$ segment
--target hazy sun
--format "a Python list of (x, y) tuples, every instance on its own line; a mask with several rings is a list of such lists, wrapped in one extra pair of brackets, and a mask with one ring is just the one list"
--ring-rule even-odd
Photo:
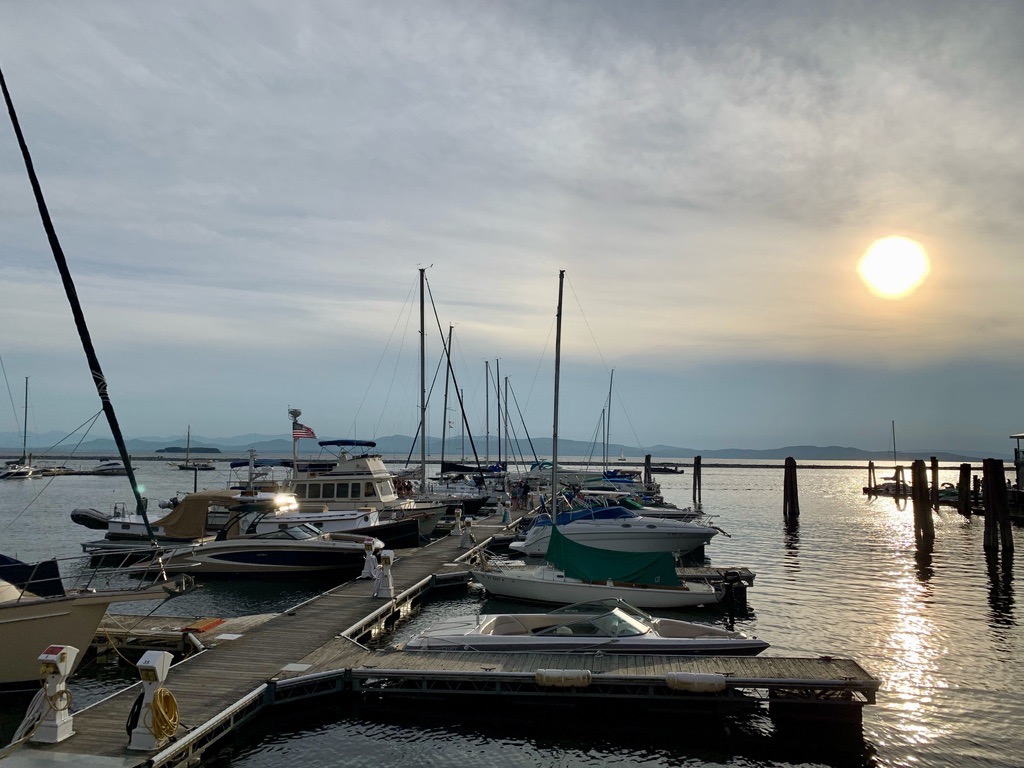
[(881, 297), (891, 299), (901, 298), (908, 295), (921, 284), (930, 272), (930, 263), (924, 248), (917, 242), (911, 239), (899, 236), (891, 236), (875, 241), (858, 263), (858, 272), (871, 291)]

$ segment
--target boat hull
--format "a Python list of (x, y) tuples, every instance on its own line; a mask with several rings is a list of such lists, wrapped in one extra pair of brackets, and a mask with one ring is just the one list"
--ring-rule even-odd
[[(627, 518), (621, 521), (603, 520), (599, 521), (581, 520), (559, 526), (560, 533), (579, 544), (601, 549), (626, 552), (674, 552), (686, 554), (710, 542), (717, 532), (714, 528), (682, 524), (678, 521), (656, 518)], [(546, 554), (551, 533), (551, 525), (532, 528), (524, 542), (513, 542), (509, 547), (526, 555), (542, 557)]]
[(470, 575), (492, 594), (509, 598), (534, 602), (565, 604), (608, 598), (619, 598), (639, 608), (683, 608), (717, 603), (721, 597), (712, 586), (702, 583), (688, 582), (679, 587), (665, 587), (587, 582), (565, 576), (562, 571), (549, 565), (497, 570), (473, 570)]
[(0, 647), (4, 648), (0, 656), (0, 686), (5, 690), (37, 690), (40, 683), (38, 656), (51, 645), (71, 645), (80, 650), (78, 661), (83, 658), (109, 605), (113, 603), (165, 596), (157, 590), (144, 595), (137, 590), (116, 593), (71, 595), (59, 598), (29, 599), (0, 605)]

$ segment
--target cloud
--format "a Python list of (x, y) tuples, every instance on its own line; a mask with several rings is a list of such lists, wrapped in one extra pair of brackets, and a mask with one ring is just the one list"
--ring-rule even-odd
[[(427, 266), (443, 327), (454, 323), (469, 360), (502, 357), (520, 371), (535, 371), (549, 341), (558, 269), (566, 269), (578, 307), (567, 306), (566, 358), (589, 358), (605, 370), (624, 360), (669, 386), (695, 367), (770, 363), (831, 366), (879, 362), (911, 372), (976, 360), (996, 364), (1021, 340), (1016, 324), (1024, 158), (1020, 145), (1022, 17), (1013, 3), (801, 4), (595, 3), (292, 3), (186, 2), (151, 8), (99, 1), (82, 8), (52, 1), (20, 6), (0, 30), (3, 64), (52, 214), (113, 379), (159, 370), (161, 396), (186, 390), (197, 364), (213, 392), (259, 389), (250, 411), (288, 395), (345, 380), (347, 391), (362, 391), (416, 289), (417, 268)], [(0, 234), (10, 266), (0, 318), (5, 327), (31, 326), (35, 339), (63, 355), (66, 314), (11, 132), (0, 128)], [(933, 258), (933, 274), (913, 298), (883, 307), (858, 284), (853, 266), (872, 240), (896, 232), (920, 239)], [(243, 361), (272, 361), (292, 375), (265, 372), (256, 386)], [(31, 355), (33, 366), (46, 367), (37, 350), (14, 339), (5, 354)], [(758, 386), (746, 397), (770, 409), (770, 388)], [(137, 393), (140, 420), (154, 419)]]

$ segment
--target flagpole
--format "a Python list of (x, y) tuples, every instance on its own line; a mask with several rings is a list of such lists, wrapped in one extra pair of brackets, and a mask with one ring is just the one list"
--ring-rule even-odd
[(301, 409), (294, 408), (289, 410), (288, 413), (292, 420), (293, 461), (292, 473), (294, 478), (297, 471), (297, 445), (296, 428), (298, 421), (298, 419), (301, 415)]

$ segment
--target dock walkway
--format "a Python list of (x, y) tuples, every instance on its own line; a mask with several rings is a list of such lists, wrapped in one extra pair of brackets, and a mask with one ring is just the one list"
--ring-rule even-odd
[[(735, 658), (731, 657), (676, 658), (590, 654), (486, 654), (371, 651), (355, 641), (384, 629), (413, 607), (413, 601), (436, 584), (465, 581), (470, 551), (460, 548), (460, 535), (441, 539), (421, 548), (397, 551), (392, 573), (396, 598), (373, 597), (373, 580), (353, 580), (236, 634), (208, 630), (216, 644), (172, 667), (166, 685), (176, 701), (181, 721), (175, 738), (159, 753), (129, 752), (126, 723), (141, 686), (139, 682), (73, 715), (75, 735), (55, 745), (28, 743), (6, 760), (7, 767), (61, 765), (126, 767), (187, 765), (196, 762), (209, 747), (274, 704), (342, 691), (457, 696), (461, 694), (531, 696), (557, 695), (615, 697), (634, 703), (641, 698), (729, 697), (742, 691), (772, 699), (839, 703), (845, 714), (853, 711), (859, 728), (861, 705), (872, 702), (879, 683), (854, 661), (842, 659)], [(484, 547), (488, 533), (501, 528), (483, 521), (472, 528)]]

